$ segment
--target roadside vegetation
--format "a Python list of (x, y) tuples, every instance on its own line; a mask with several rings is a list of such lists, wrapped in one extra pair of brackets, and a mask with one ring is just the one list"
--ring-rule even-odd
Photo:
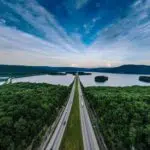
[(63, 137), (60, 148), (60, 150), (81, 150), (85, 149), (83, 147), (83, 143), (81, 127), (80, 118), (79, 101), (78, 85), (78, 81), (76, 80), (75, 92), (74, 99), (72, 107), (69, 118)]
[(13, 149), (16, 150), (23, 150), (27, 148), (35, 138), (33, 145), (33, 149), (39, 144), (40, 140), (41, 131), (52, 124), (56, 118), (60, 109), (65, 103), (67, 99), (71, 87), (62, 86), (58, 85), (41, 84), (27, 83), (14, 83), (16, 84), (11, 84), (0, 86), (0, 149), (3, 150)]
[(97, 115), (98, 125), (104, 137), (106, 144), (110, 150), (134, 150), (132, 149), (141, 150), (148, 150), (150, 146), (150, 87), (144, 87), (135, 86), (131, 87), (88, 87), (84, 89), (84, 93), (88, 102), (89, 102), (89, 106), (95, 111)]

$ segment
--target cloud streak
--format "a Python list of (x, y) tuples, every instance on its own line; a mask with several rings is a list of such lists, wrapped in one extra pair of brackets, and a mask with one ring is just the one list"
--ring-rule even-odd
[[(107, 51), (111, 51), (115, 54), (113, 55), (118, 55), (122, 60), (121, 64), (126, 63), (126, 64), (131, 63), (142, 64), (146, 63), (146, 64), (150, 65), (150, 59), (149, 61), (150, 55), (150, 42), (149, 44), (150, 38), (150, 11), (149, 13), (150, 7), (150, 0), (148, 0), (144, 2), (141, 0), (139, 0), (131, 6), (129, 13), (125, 18), (121, 18), (116, 21), (116, 22), (109, 25), (99, 32), (98, 33), (97, 38), (94, 42), (90, 47), (89, 50), (93, 50), (94, 49), (102, 53), (104, 53)], [(112, 55), (107, 55), (110, 56), (114, 56)]]
[[(23, 2), (22, 0), (17, 1), (16, 3), (8, 2), (4, 0), (2, 0), (2, 3), (6, 5), (8, 9), (12, 9), (14, 13), (15, 13), (19, 16), (21, 16), (23, 20), (24, 20), (44, 36), (40, 37), (49, 42), (58, 46), (59, 46), (67, 51), (67, 50), (69, 51), (76, 52), (77, 46), (75, 42), (73, 42), (77, 39), (71, 39), (64, 30), (57, 22), (52, 14), (46, 10), (34, 0), (27, 0)], [(8, 19), (15, 20), (17, 19), (16, 16), (10, 16), (14, 18), (6, 18)]]

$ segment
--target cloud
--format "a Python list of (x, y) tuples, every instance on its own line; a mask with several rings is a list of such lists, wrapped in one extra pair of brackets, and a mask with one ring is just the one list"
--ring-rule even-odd
[[(30, 65), (29, 57), (32, 61), (33, 60), (35, 59), (35, 63), (34, 61), (33, 65), (39, 64), (38, 65), (42, 64), (45, 65), (47, 64), (47, 59), (50, 62), (48, 63), (50, 66), (52, 62), (57, 64), (58, 59), (60, 60), (65, 58), (66, 57), (65, 55), (67, 52), (65, 50), (61, 49), (55, 45), (46, 41), (42, 40), (41, 39), (14, 29), (4, 26), (0, 26), (0, 63), (8, 63), (24, 64), (22, 63)], [(36, 58), (45, 58), (45, 60), (41, 61), (36, 60)], [(22, 53), (22, 57), (21, 55)]]
[[(2, 1), (2, 3), (6, 5), (9, 8), (7, 9), (12, 9), (14, 13), (21, 17), (29, 24), (35, 29), (43, 35), (43, 39), (48, 41), (49, 42), (59, 46), (67, 51), (77, 52), (78, 47), (75, 42), (76, 39), (71, 39), (60, 25), (59, 25), (54, 16), (43, 7), (40, 5), (34, 0), (29, 0), (23, 1), (21, 0), (14, 3), (3, 0)], [(16, 19), (16, 17), (17, 16), (13, 15), (11, 19)]]
[[(100, 53), (96, 51), (83, 51), (76, 53), (75, 53), (71, 51), (69, 52), (59, 48), (57, 45), (48, 42), (36, 37), (9, 27), (4, 26), (0, 26), (0, 46), (1, 44), (0, 53), (0, 63), (3, 64), (12, 64), (31, 65), (62, 66), (72, 66), (72, 64), (76, 64), (78, 66), (86, 67), (105, 66), (107, 63), (107, 57), (112, 56), (112, 52), (110, 51), (105, 52), (107, 53)], [(113, 57), (114, 62), (120, 61), (118, 56)], [(11, 36), (14, 35), (16, 36)], [(76, 36), (78, 35), (73, 35)]]
[[(111, 61), (114, 57), (113, 55), (118, 56), (119, 59), (120, 57), (121, 63), (120, 61), (121, 64), (128, 63), (144, 63), (145, 62), (150, 65), (150, 60), (149, 62), (150, 54), (150, 43), (149, 45), (150, 37), (150, 15), (149, 11), (150, 7), (150, 0), (148, 0), (144, 2), (141, 0), (138, 1), (132, 5), (127, 16), (123, 18), (118, 19), (115, 23), (110, 24), (103, 29), (103, 30), (99, 31), (97, 35), (98, 37), (90, 47), (89, 50), (95, 50), (100, 52), (98, 53), (107, 53), (107, 51), (112, 51), (112, 55), (108, 55), (109, 61)], [(109, 56), (113, 56), (110, 59)]]
[[(144, 2), (140, 0), (131, 6), (127, 16), (123, 18), (119, 18), (116, 22), (108, 25), (97, 33), (97, 38), (94, 43), (89, 46), (85, 46), (80, 38), (82, 37), (81, 33), (73, 33), (69, 35), (64, 30), (57, 21), (54, 15), (49, 12), (43, 7), (35, 0), (18, 0), (14, 2), (10, 1), (1, 0), (0, 3), (2, 3), (7, 9), (9, 13), (3, 14), (0, 19), (0, 64), (11, 64), (34, 65), (59, 66), (77, 66), (86, 67), (109, 66), (117, 66), (123, 64), (131, 63), (142, 64), (150, 64), (149, 57), (150, 59), (150, 15), (149, 11), (150, 7), (150, 0)], [(85, 26), (87, 34), (94, 28), (95, 21), (96, 22), (103, 19), (100, 17), (96, 17), (87, 24)], [(37, 32), (40, 36), (28, 32), (24, 29), (27, 24), (30, 25), (31, 29)], [(86, 4), (87, 0), (82, 1), (76, 1), (79, 9)], [(7, 24), (8, 20), (14, 21), (14, 24)], [(17, 27), (20, 25), (21, 22), (21, 28)], [(11, 9), (11, 13), (9, 12)]]
[(88, 1), (89, 0), (75, 0), (76, 4), (76, 9), (79, 9), (85, 5)]
[[(61, 27), (55, 19), (55, 17), (48, 12), (40, 5), (34, 0), (30, 0), (23, 1), (19, 0), (14, 3), (10, 1), (6, 1), (2, 0), (0, 3), (4, 4), (7, 9), (12, 11), (13, 15), (5, 15), (5, 19), (1, 18), (0, 22), (0, 63), (5, 64), (14, 64), (37, 65), (52, 65), (56, 66), (58, 65), (63, 66), (67, 66), (71, 63), (67, 60), (71, 54), (72, 56), (77, 53), (80, 54), (80, 49), (84, 50), (84, 45), (81, 43), (80, 36), (76, 35), (69, 37), (62, 27)], [(25, 32), (18, 28), (17, 24), (12, 26), (6, 24), (7, 20), (18, 20), (17, 16), (21, 16), (24, 20), (39, 32), (44, 33), (42, 38)], [(24, 26), (24, 24), (21, 25)]]

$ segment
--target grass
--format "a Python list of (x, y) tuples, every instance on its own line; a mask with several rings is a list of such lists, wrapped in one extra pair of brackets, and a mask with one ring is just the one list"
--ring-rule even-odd
[(81, 128), (80, 118), (79, 101), (78, 85), (78, 81), (76, 80), (75, 92), (74, 99), (71, 112), (69, 117), (68, 124), (67, 124), (65, 132), (63, 137), (62, 142), (60, 146), (60, 150), (81, 150), (85, 149), (83, 147), (83, 142)]

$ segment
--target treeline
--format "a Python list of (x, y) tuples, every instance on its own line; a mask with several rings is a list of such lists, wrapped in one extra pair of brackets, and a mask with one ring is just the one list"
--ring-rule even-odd
[(133, 87), (89, 87), (84, 89), (84, 93), (89, 103), (90, 108), (92, 108), (92, 110), (96, 112), (97, 116), (96, 116), (98, 121), (97, 121), (99, 128), (103, 135), (105, 140), (106, 144), (110, 150), (134, 150), (132, 149), (141, 150), (148, 150), (150, 146), (150, 87), (141, 87), (135, 86)]
[[(57, 117), (59, 109), (64, 105), (67, 99), (71, 87), (59, 86), (46, 84), (20, 83), (14, 83), (16, 84), (11, 84), (0, 86), (0, 149), (3, 150), (15, 149), (16, 150), (23, 150), (27, 148), (30, 144), (34, 138), (39, 138), (38, 135), (43, 128), (43, 127), (47, 126), (47, 127), (51, 125)], [(34, 143), (35, 148), (38, 143), (40, 139), (36, 139), (36, 143)]]
[(15, 77), (23, 77), (27, 76), (42, 75), (46, 74), (53, 75), (65, 75), (67, 74), (60, 71), (59, 70), (54, 68), (41, 66), (42, 67), (38, 66), (19, 66), (15, 65), (17, 66), (13, 65), (0, 65), (0, 76)]
[(73, 72), (66, 72), (66, 74), (70, 74), (75, 75), (77, 74), (81, 76), (84, 75), (92, 75), (92, 73), (86, 72), (80, 72), (77, 71)]

